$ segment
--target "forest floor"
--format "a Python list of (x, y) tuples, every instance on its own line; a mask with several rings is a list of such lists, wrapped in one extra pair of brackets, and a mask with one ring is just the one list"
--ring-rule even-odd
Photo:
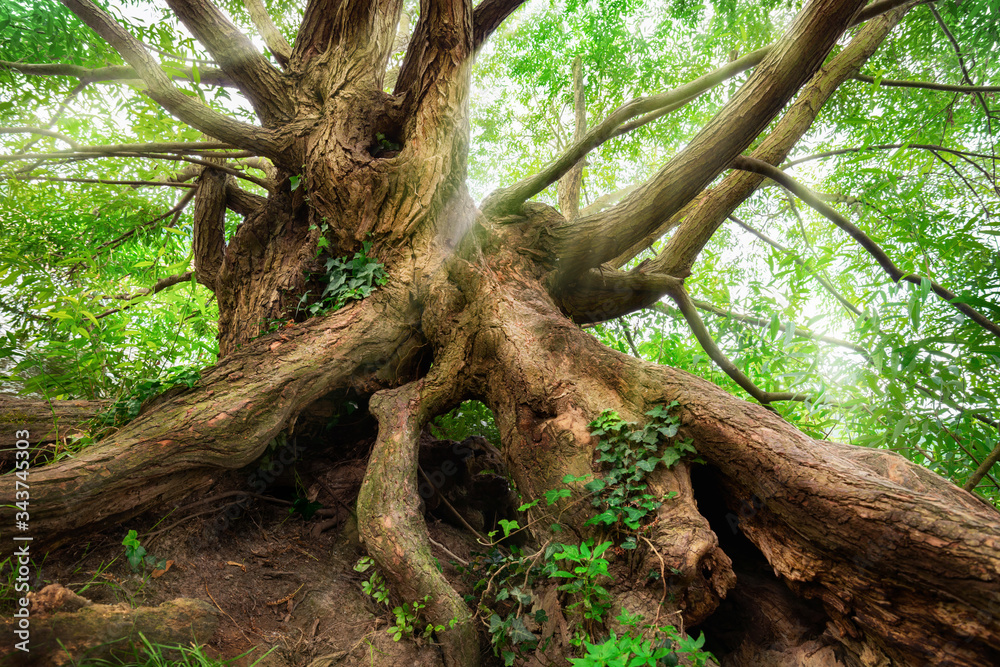
[[(180, 597), (205, 601), (215, 612), (218, 627), (204, 649), (210, 657), (231, 659), (253, 649), (251, 654), (231, 664), (246, 667), (270, 650), (259, 664), (263, 667), (331, 667), (335, 665), (441, 665), (440, 651), (425, 640), (396, 642), (386, 630), (395, 622), (390, 607), (377, 603), (362, 591), (362, 583), (371, 575), (353, 570), (364, 553), (351, 508), (364, 473), (363, 452), (371, 443), (363, 443), (336, 458), (320, 452), (311, 453), (281, 472), (262, 494), (273, 500), (235, 495), (248, 489), (247, 480), (261, 465), (221, 475), (206, 493), (186, 498), (172, 513), (143, 516), (100, 533), (89, 535), (49, 553), (36, 571), (33, 591), (56, 582), (96, 604), (151, 608)], [(454, 565), (454, 556), (470, 560), (470, 534), (429, 516), (428, 527), (432, 539), (440, 545), (432, 547), (445, 575), (461, 594), (472, 590)], [(135, 530), (149, 562), (133, 570), (122, 543), (129, 530)], [(25, 665), (24, 656), (0, 656), (0, 664)], [(64, 654), (34, 664), (75, 664)], [(100, 648), (74, 653), (73, 659), (104, 654)], [(323, 506), (307, 520), (295, 507), (310, 513), (309, 501)], [(36, 624), (45, 624), (43, 616), (31, 620)]]

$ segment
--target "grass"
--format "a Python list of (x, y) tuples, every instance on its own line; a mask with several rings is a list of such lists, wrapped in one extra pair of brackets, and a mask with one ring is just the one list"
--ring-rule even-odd
[[(140, 633), (140, 644), (133, 644), (132, 655), (110, 659), (100, 658), (84, 658), (71, 664), (75, 667), (226, 667), (251, 654), (255, 648), (231, 659), (223, 660), (211, 658), (205, 652), (204, 647), (193, 643), (188, 646), (155, 644)], [(251, 667), (259, 664), (274, 649), (272, 648), (251, 664)]]

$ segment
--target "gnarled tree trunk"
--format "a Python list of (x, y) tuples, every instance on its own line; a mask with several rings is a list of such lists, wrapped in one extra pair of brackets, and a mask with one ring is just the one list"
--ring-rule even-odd
[[(683, 371), (651, 365), (605, 348), (575, 323), (629, 311), (680, 287), (692, 246), (686, 244), (667, 272), (593, 272), (665, 225), (744, 150), (813, 75), (863, 3), (858, 0), (816, 0), (807, 6), (715, 121), (648, 183), (611, 210), (574, 220), (526, 199), (571, 170), (576, 159), (552, 169), (546, 181), (500, 192), (478, 211), (465, 189), (469, 71), (474, 51), (518, 2), (443, 0), (425, 1), (392, 95), (381, 89), (401, 2), (310, 0), (298, 39), (279, 72), (233, 32), (221, 12), (198, 0), (168, 2), (255, 106), (262, 124), (256, 128), (196, 108), (157, 74), (143, 49), (88, 0), (64, 0), (147, 80), (152, 98), (202, 132), (272, 160), (274, 168), (266, 199), (238, 192), (219, 169), (205, 168), (196, 195), (195, 238), (197, 279), (217, 293), (220, 309), (220, 360), (193, 389), (170, 398), (75, 458), (32, 471), (31, 515), (35, 549), (59, 545), (78, 531), (157, 507), (208, 484), (219, 469), (244, 467), (317, 399), (348, 388), (368, 397), (380, 431), (357, 506), (365, 543), (392, 585), (413, 599), (433, 596), (427, 612), (434, 623), (459, 622), (439, 636), (449, 665), (475, 665), (479, 654), (470, 612), (431, 563), (416, 494), (416, 446), (426, 421), (469, 398), (483, 399), (497, 417), (505, 456), (521, 495), (531, 500), (560, 485), (564, 475), (595, 472), (594, 445), (587, 424), (607, 408), (635, 421), (653, 406), (678, 401), (684, 430), (716, 476), (713, 491), (729, 523), (708, 518), (689, 464), (658, 470), (651, 481), (656, 493), (678, 493), (659, 508), (640, 571), (670, 569), (662, 588), (618, 581), (616, 600), (651, 616), (677, 613), (688, 627), (706, 621), (738, 584), (734, 553), (727, 553), (718, 531), (735, 528), (758, 549), (778, 577), (828, 621), (822, 640), (836, 644), (844, 664), (1000, 664), (1000, 521), (996, 512), (951, 483), (890, 453), (811, 440), (764, 407), (744, 402)], [(388, 285), (336, 312), (309, 319), (296, 312), (303, 293), (323, 287), (315, 277), (325, 258), (353, 254), (365, 240), (389, 272)], [(580, 538), (592, 534), (583, 510), (560, 518)], [(231, 240), (223, 236), (224, 205), (245, 216)], [(13, 525), (13, 486), (3, 486), (1, 525)], [(268, 335), (266, 321), (277, 318), (300, 321)]]

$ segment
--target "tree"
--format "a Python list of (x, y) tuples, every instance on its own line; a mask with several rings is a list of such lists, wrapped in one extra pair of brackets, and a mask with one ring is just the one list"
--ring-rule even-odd
[[(608, 409), (636, 423), (672, 403), (726, 513), (798, 598), (815, 601), (844, 664), (993, 664), (1000, 658), (1000, 522), (991, 504), (896, 453), (813, 438), (821, 433), (882, 439), (964, 481), (979, 463), (974, 489), (996, 460), (997, 326), (995, 87), (975, 83), (995, 75), (996, 9), (899, 1), (816, 0), (795, 12), (783, 3), (676, 3), (665, 17), (637, 3), (566, 3), (517, 24), (518, 0), (425, 0), (416, 12), (399, 0), (215, 5), (208, 0), (167, 0), (174, 23), (145, 24), (91, 0), (62, 0), (72, 14), (11, 3), (3, 23), (10, 145), (7, 200), (26, 238), (5, 256), (8, 340), (23, 387), (57, 398), (107, 398), (128, 372), (148, 371), (165, 349), (139, 350), (127, 340), (131, 326), (150, 326), (180, 359), (199, 360), (217, 303), (218, 360), (196, 378), (138, 386), (146, 393), (116, 406), (131, 417), (155, 390), (175, 386), (104, 438), (31, 472), (31, 529), (37, 545), (58, 546), (75, 532), (176, 501), (223, 469), (245, 467), (321, 398), (357, 396), (379, 423), (357, 507), (364, 544), (394, 590), (407, 600), (424, 600), (448, 665), (477, 665), (480, 647), (470, 609), (434, 566), (416, 492), (418, 436), (429, 421), (471, 398), (483, 401), (495, 416), (505, 459), (522, 498), (537, 499), (567, 483), (577, 501), (594, 493), (583, 476), (601, 474), (592, 423)], [(636, 552), (642, 571), (662, 572), (663, 591), (621, 581), (612, 593), (652, 619), (663, 604), (691, 626), (706, 621), (736, 584), (733, 561), (692, 488), (693, 462), (652, 468), (648, 488), (663, 501)], [(502, 122), (504, 99), (485, 100), (476, 133), (487, 142), (516, 136), (569, 107), (573, 119), (554, 160), (538, 162), (543, 149), (511, 147), (513, 177), (476, 205), (468, 190), (473, 80), (505, 70), (511, 98), (524, 93), (538, 103), (521, 121)], [(726, 251), (721, 227), (743, 204), (752, 215), (791, 214), (802, 233), (796, 251), (752, 230), (780, 251), (776, 274), (788, 277), (787, 299), (764, 318), (691, 298), (692, 285), (717, 298), (741, 287), (759, 305), (769, 293), (751, 270), (770, 254)], [(622, 334), (635, 356), (604, 346), (620, 318), (647, 308), (685, 320), (705, 353), (754, 404), (679, 369), (645, 361), (628, 328)], [(842, 302), (853, 341), (834, 339), (873, 367), (857, 373), (870, 385), (836, 401), (791, 347), (796, 336), (832, 341), (794, 323), (813, 298)], [(759, 356), (760, 364), (729, 361), (698, 309), (784, 334), (790, 353)], [(82, 212), (73, 190), (30, 188), (35, 181), (182, 188), (179, 200), (159, 194), (142, 208), (133, 189)], [(824, 178), (851, 196), (823, 197), (789, 175), (788, 164), (817, 160), (804, 141), (846, 160)], [(527, 509), (537, 544), (545, 544), (554, 520), (581, 539), (599, 534), (582, 502), (558, 517), (542, 503)], [(894, 117), (882, 90), (911, 93), (953, 92), (952, 101)], [(670, 152), (636, 185), (613, 156), (635, 163), (655, 139)], [(882, 70), (953, 77), (955, 84), (889, 80)], [(899, 402), (869, 419), (857, 416), (869, 398), (883, 394)], [(104, 170), (138, 169), (121, 178), (75, 175), (98, 159)], [(893, 140), (860, 111), (874, 95)], [(2, 488), (5, 526), (14, 525), (15, 485)], [(39, 419), (37, 404), (8, 402), (16, 420)], [(496, 51), (475, 63), (491, 35), (513, 19)], [(506, 163), (486, 160), (475, 167), (480, 182)], [(149, 161), (187, 163), (167, 178)], [(49, 336), (42, 355), (30, 357), (31, 336)], [(682, 120), (662, 131), (652, 124), (674, 112)], [(779, 380), (799, 374), (800, 388), (782, 392)], [(818, 297), (803, 286), (812, 275), (828, 294)], [(165, 298), (163, 311), (142, 310), (153, 296)], [(891, 161), (876, 170), (873, 156), (891, 150)], [(939, 446), (945, 432), (967, 453)], [(116, 92), (93, 92), (110, 81), (128, 84)], [(552, 40), (546, 56), (534, 47), (541, 34)], [(661, 88), (624, 101), (645, 83)], [(73, 112), (104, 104), (104, 116)], [(95, 312), (113, 294), (122, 305)], [(145, 268), (142, 290), (129, 275)], [(901, 311), (914, 335), (900, 333)], [(823, 217), (802, 213), (798, 199)], [(44, 267), (32, 255), (53, 253)]]

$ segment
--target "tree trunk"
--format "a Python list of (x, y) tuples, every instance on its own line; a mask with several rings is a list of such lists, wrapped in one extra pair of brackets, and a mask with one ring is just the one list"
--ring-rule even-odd
[[(241, 136), (231, 125), (188, 115), (185, 105), (151, 85), (153, 97), (195, 126), (271, 157), (277, 168), (266, 199), (238, 193), (218, 169), (203, 172), (196, 197), (195, 237), (197, 279), (215, 291), (220, 307), (220, 359), (192, 389), (168, 398), (77, 457), (31, 471), (31, 530), (34, 552), (64, 543), (76, 533), (160, 508), (210, 484), (219, 470), (248, 466), (317, 400), (349, 389), (369, 399), (380, 429), (357, 504), (365, 544), (394, 589), (410, 600), (429, 596), (428, 614), (435, 624), (458, 623), (437, 636), (449, 665), (473, 666), (480, 659), (471, 612), (433, 566), (416, 493), (416, 447), (422, 426), (469, 397), (484, 400), (496, 415), (506, 461), (522, 497), (531, 501), (560, 486), (565, 475), (600, 474), (589, 423), (608, 408), (635, 422), (656, 406), (678, 401), (683, 428), (715, 478), (711, 497), (702, 496), (691, 464), (657, 468), (650, 481), (653, 494), (677, 493), (661, 506), (632, 572), (662, 572), (661, 582), (646, 587), (641, 575), (614, 583), (615, 602), (651, 618), (681, 618), (685, 627), (707, 622), (737, 586), (743, 552), (725, 549), (725, 530), (746, 536), (781, 581), (828, 625), (817, 640), (834, 644), (844, 665), (1000, 665), (1000, 518), (975, 497), (895, 454), (812, 440), (767, 409), (742, 401), (681, 370), (652, 365), (607, 349), (573, 322), (564, 301), (567, 290), (587, 288), (579, 273), (619, 254), (670, 217), (740, 153), (818, 67), (861, 3), (856, 0), (817, 0), (809, 4), (774, 52), (704, 134), (613, 214), (587, 216), (575, 227), (551, 207), (506, 198), (483, 214), (464, 190), (469, 72), (479, 33), (468, 2), (426, 2), (392, 96), (368, 60), (386, 60), (401, 3), (308, 3), (302, 37), (290, 55), (286, 89), (262, 100), (278, 83), (258, 83), (245, 60), (231, 65), (265, 125)], [(389, 272), (389, 284), (335, 312), (308, 319), (298, 306), (316, 297), (324, 259), (351, 255), (366, 241)], [(582, 502), (557, 519), (578, 539), (596, 535)], [(535, 542), (544, 543), (554, 518), (541, 505), (530, 510)], [(47, 429), (30, 410), (12, 416), (36, 444)], [(14, 484), (0, 490), (0, 526), (14, 526)], [(230, 240), (223, 238), (224, 204), (246, 218)], [(296, 324), (266, 334), (269, 319), (297, 320)], [(721, 506), (722, 523), (705, 508)], [(10, 555), (15, 544), (7, 539), (0, 553)], [(180, 14), (188, 3), (170, 0)]]

